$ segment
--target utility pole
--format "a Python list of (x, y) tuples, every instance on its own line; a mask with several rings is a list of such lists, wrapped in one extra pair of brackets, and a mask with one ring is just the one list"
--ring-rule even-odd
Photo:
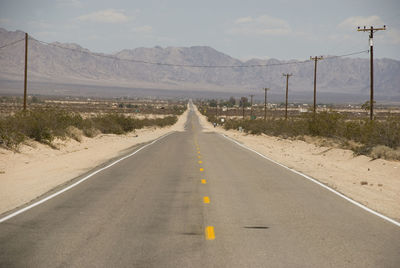
[(242, 100), (242, 107), (243, 121), (245, 117), (245, 109), (244, 98), (246, 97), (243, 97)]
[(322, 60), (323, 58), (322, 56), (318, 57), (317, 56), (313, 57), (310, 56), (310, 60), (314, 60), (315, 61), (314, 76), (314, 94), (313, 111), (315, 117), (316, 111), (316, 82), (317, 66), (317, 62), (318, 60)]
[(289, 77), (293, 75), (288, 73), (287, 74), (283, 74), (283, 76), (286, 76), (286, 98), (285, 113), (285, 119), (286, 121), (288, 116), (287, 116), (288, 100), (288, 85)]
[(373, 97), (374, 93), (373, 88), (373, 36), (374, 32), (376, 32), (380, 30), (386, 30), (386, 25), (384, 25), (383, 28), (374, 28), (372, 25), (370, 28), (366, 28), (366, 25), (362, 30), (359, 26), (357, 30), (357, 31), (368, 32), (370, 33), (369, 37), (370, 49), (370, 120), (373, 120)]
[(27, 73), (28, 55), (28, 35), (29, 34), (25, 33), (25, 65), (24, 82), (24, 97), (23, 110), (26, 111), (27, 89)]
[(270, 89), (268, 88), (264, 88), (265, 93), (264, 106), (264, 120), (266, 120), (267, 110), (267, 91)]
[(253, 115), (253, 105), (252, 107), (253, 103), (253, 96), (255, 95), (250, 95), (251, 101), (250, 103), (251, 107), (250, 119), (252, 119)]

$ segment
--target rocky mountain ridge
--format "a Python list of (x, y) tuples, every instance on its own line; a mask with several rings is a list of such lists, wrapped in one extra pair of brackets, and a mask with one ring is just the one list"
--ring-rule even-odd
[[(313, 81), (314, 63), (310, 61), (305, 63), (294, 60), (290, 61), (252, 59), (248, 61), (241, 61), (207, 46), (126, 49), (112, 55), (93, 53), (76, 44), (53, 43), (49, 45), (30, 39), (29, 46), (28, 77), (33, 81), (69, 83), (95, 85), (126, 86), (134, 88), (147, 88), (236, 92), (245, 91), (249, 89), (268, 87), (274, 92), (282, 91), (285, 86), (285, 79), (281, 73), (292, 73), (290, 80), (290, 90), (296, 92), (309, 91), (313, 89)], [(318, 62), (318, 91), (357, 94), (369, 94), (369, 60), (358, 58), (345, 58), (330, 58)], [(388, 96), (400, 96), (400, 61), (389, 59), (375, 59), (374, 63), (375, 73), (375, 89), (377, 95)], [(22, 80), (24, 64), (24, 42), (20, 42), (0, 50), (0, 88), (2, 80)], [(9, 31), (0, 28), (0, 46), (25, 38), (22, 31)], [(218, 66), (237, 66), (230, 68), (209, 68), (174, 66), (173, 65)], [(146, 64), (137, 61), (170, 64), (168, 65)], [(260, 67), (243, 67), (249, 65), (271, 65)]]

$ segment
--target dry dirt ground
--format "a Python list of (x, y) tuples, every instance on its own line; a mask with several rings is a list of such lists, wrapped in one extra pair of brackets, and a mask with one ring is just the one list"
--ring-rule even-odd
[(219, 127), (215, 128), (196, 110), (204, 131), (213, 131), (221, 133), (274, 160), (275, 161), (308, 175), (366, 206), (398, 221), (400, 220), (400, 161), (390, 161), (379, 159), (374, 159), (364, 156), (355, 156), (351, 150), (338, 149), (330, 147), (319, 146), (305, 141), (284, 139), (263, 135), (253, 135), (231, 130), (227, 131)]
[(60, 150), (53, 149), (48, 146), (36, 142), (32, 142), (28, 145), (22, 145), (19, 149), (18, 153), (0, 148), (0, 214), (9, 211), (26, 203), (62, 184), (71, 180), (85, 173), (108, 160), (123, 154), (125, 150), (135, 145), (153, 140), (171, 131), (183, 131), (185, 123), (187, 119), (188, 110), (180, 116), (177, 123), (173, 126), (162, 128), (149, 128), (143, 129), (124, 135), (115, 135), (111, 134), (103, 135), (99, 135), (94, 138), (89, 138), (83, 137), (81, 143), (74, 140), (60, 141), (56, 141), (55, 144)]

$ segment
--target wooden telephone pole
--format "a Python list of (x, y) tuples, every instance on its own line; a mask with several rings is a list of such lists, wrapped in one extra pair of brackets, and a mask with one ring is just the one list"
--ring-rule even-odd
[(26, 111), (27, 93), (27, 73), (28, 55), (28, 38), (29, 38), (27, 33), (25, 33), (25, 64), (24, 81), (24, 95), (23, 110)]
[(369, 32), (370, 54), (370, 120), (373, 120), (373, 104), (374, 100), (373, 77), (373, 36), (374, 32), (376, 32), (380, 30), (386, 30), (386, 25), (384, 25), (383, 28), (374, 28), (372, 25), (370, 28), (366, 28), (366, 25), (362, 30), (359, 26), (357, 30), (358, 31), (365, 32)]
[(322, 56), (318, 57), (316, 56), (314, 57), (310, 57), (310, 60), (314, 60), (315, 61), (314, 76), (314, 94), (313, 109), (314, 117), (316, 113), (316, 82), (317, 66), (317, 62), (318, 60), (322, 60), (323, 58)]
[(266, 120), (267, 110), (267, 91), (270, 89), (268, 88), (264, 88), (265, 93), (264, 106), (264, 120)]
[(242, 116), (244, 121), (245, 115), (245, 111), (244, 98), (246, 97), (242, 97)]
[(250, 119), (252, 119), (253, 115), (253, 96), (255, 95), (251, 94), (253, 95), (250, 95), (251, 100), (250, 104), (251, 108), (250, 115)]
[(288, 85), (289, 77), (293, 75), (288, 73), (287, 74), (283, 74), (283, 76), (286, 76), (286, 98), (285, 113), (285, 119), (287, 120), (288, 115), (287, 117), (288, 100)]

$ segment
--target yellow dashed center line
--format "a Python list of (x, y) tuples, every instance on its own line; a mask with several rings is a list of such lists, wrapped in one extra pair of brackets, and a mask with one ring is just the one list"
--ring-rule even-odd
[[(207, 226), (205, 229), (205, 239), (208, 240), (213, 240), (215, 239), (215, 235), (214, 228), (213, 226)], [(196, 140), (195, 139), (195, 144), (198, 156), (197, 155), (198, 159), (200, 159), (202, 158), (199, 145), (198, 144)], [(203, 202), (204, 204), (208, 204), (210, 203), (210, 199), (208, 196), (204, 196), (203, 198)], [(205, 184), (207, 183), (206, 179), (201, 179), (201, 184)], [(198, 160), (198, 164), (203, 164), (203, 162), (202, 160)], [(204, 168), (199, 168), (200, 172), (204, 172)], [(193, 128), (193, 125), (192, 126)]]
[(215, 238), (214, 227), (212, 226), (207, 226), (205, 230), (205, 236), (206, 240), (214, 240)]

